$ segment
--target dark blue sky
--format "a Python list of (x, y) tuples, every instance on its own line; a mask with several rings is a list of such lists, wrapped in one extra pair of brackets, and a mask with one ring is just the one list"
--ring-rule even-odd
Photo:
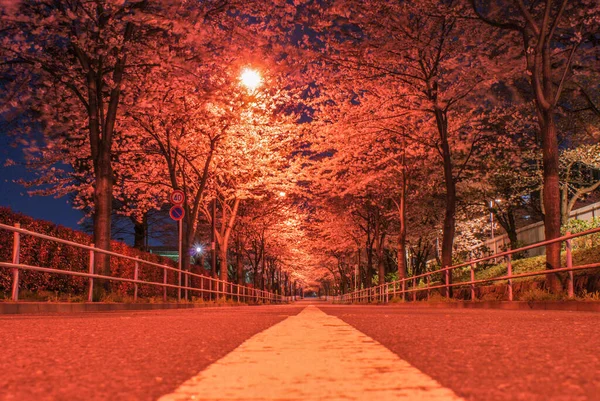
[(31, 175), (24, 166), (20, 165), (5, 167), (6, 159), (11, 159), (22, 163), (22, 150), (14, 148), (10, 146), (10, 139), (4, 133), (0, 133), (0, 206), (5, 206), (9, 207), (13, 210), (35, 218), (50, 221), (70, 228), (81, 229), (78, 225), (78, 221), (82, 218), (82, 212), (72, 209), (66, 198), (56, 199), (52, 197), (29, 196), (26, 188), (12, 181), (23, 178), (30, 178)]

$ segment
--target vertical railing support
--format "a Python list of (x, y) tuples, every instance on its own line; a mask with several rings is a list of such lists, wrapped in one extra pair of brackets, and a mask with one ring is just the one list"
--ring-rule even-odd
[(471, 292), (471, 301), (474, 302), (475, 302), (476, 298), (475, 287), (474, 280), (475, 282), (475, 276), (474, 265), (471, 261), (469, 265), (470, 267), (470, 272), (471, 282), (470, 286)]
[[(15, 230), (13, 237), (13, 248), (12, 263), (16, 265), (20, 265), (20, 233)], [(20, 272), (18, 268), (13, 268), (12, 273), (13, 273), (12, 292), (12, 301), (18, 301), (19, 291)], [(15, 223), (14, 225), (16, 229), (20, 228), (20, 223)]]
[(412, 288), (413, 292), (412, 297), (413, 302), (417, 301), (416, 300), (416, 278), (413, 277), (412, 282)]
[(509, 301), (513, 301), (513, 293), (512, 272), (512, 265), (511, 254), (509, 254), (505, 257), (507, 257), (507, 266), (508, 286), (508, 299)]
[[(139, 276), (139, 261), (137, 260), (135, 261), (134, 272), (134, 280), (137, 281)], [(138, 301), (137, 300), (138, 292), (138, 286), (137, 282), (135, 283), (134, 284), (134, 302)]]
[[(95, 252), (92, 248), (89, 252), (89, 263), (88, 270), (89, 274), (94, 274), (95, 256)], [(88, 282), (88, 302), (93, 302), (93, 298), (94, 280), (92, 277), (89, 277)], [(96, 246), (93, 243), (89, 245), (93, 248)]]
[(181, 302), (181, 298), (182, 294), (181, 290), (182, 282), (182, 271), (180, 266), (178, 270), (177, 286), (178, 290), (177, 297), (177, 302)]
[(187, 302), (188, 298), (188, 294), (189, 280), (189, 275), (187, 271), (186, 271), (182, 274), (184, 274), (184, 287), (185, 285), (184, 293), (184, 297)]
[(167, 302), (167, 285), (166, 287), (167, 281), (167, 270), (165, 267), (163, 270), (163, 285), (164, 283), (163, 290), (163, 302)]
[[(449, 283), (449, 276), (450, 272), (449, 270), (445, 270), (445, 288), (446, 298), (450, 299), (450, 293), (449, 288), (450, 290)], [(444, 267), (447, 268), (447, 267), (448, 266)]]
[(430, 275), (425, 276), (427, 277), (427, 299), (429, 302), (430, 296)]
[[(566, 260), (567, 268), (571, 269), (573, 267), (572, 256), (572, 244), (571, 239), (566, 239)], [(573, 299), (574, 295), (574, 275), (572, 270), (568, 270), (568, 297)], [(572, 235), (568, 230), (566, 233), (567, 236)]]

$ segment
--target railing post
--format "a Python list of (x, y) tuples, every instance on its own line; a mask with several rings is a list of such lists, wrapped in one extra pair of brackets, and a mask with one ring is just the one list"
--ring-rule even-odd
[(413, 276), (412, 283), (413, 290), (412, 299), (414, 303), (416, 300), (416, 280)]
[(164, 283), (163, 290), (163, 302), (167, 302), (167, 286), (166, 288), (167, 280), (167, 269), (165, 268), (163, 268), (163, 285)]
[(430, 296), (430, 274), (429, 274), (425, 277), (427, 277), (427, 299), (429, 302)]
[[(448, 299), (450, 298), (449, 283), (449, 275), (450, 271), (449, 270), (445, 270), (445, 288), (446, 298)], [(447, 268), (447, 267), (448, 266), (444, 267)]]
[(470, 263), (470, 272), (471, 282), (472, 282), (470, 286), (471, 292), (471, 301), (474, 302), (475, 302), (476, 298), (475, 288), (475, 284), (473, 283), (475, 279), (474, 265), (471, 261)]
[[(13, 248), (12, 263), (16, 265), (20, 264), (20, 233), (15, 231), (13, 237)], [(20, 274), (18, 268), (13, 268), (12, 298), (13, 301), (18, 301), (19, 292), (19, 288)], [(14, 225), (16, 229), (20, 228), (20, 223), (15, 223)]]
[(385, 289), (385, 302), (388, 303), (389, 303), (389, 286), (390, 285), (386, 284)]
[(509, 301), (513, 301), (513, 295), (512, 274), (512, 267), (511, 254), (507, 254), (507, 266), (508, 286), (508, 297)]
[[(134, 272), (134, 280), (137, 281), (139, 276), (139, 264), (138, 260), (135, 261)], [(138, 292), (138, 286), (137, 282), (135, 283), (134, 284), (134, 302), (138, 301), (137, 300)]]
[(205, 294), (204, 293), (204, 278), (202, 275), (200, 278), (200, 298), (204, 301)]
[[(572, 244), (571, 239), (566, 239), (566, 258), (567, 268), (570, 269), (573, 267), (572, 256)], [(574, 298), (574, 278), (573, 271), (569, 269), (568, 274), (569, 277), (568, 282), (568, 298)], [(571, 233), (567, 231), (566, 234), (568, 237)]]
[(186, 271), (182, 274), (184, 274), (184, 283), (185, 287), (184, 291), (184, 295), (186, 302), (188, 299), (188, 295), (189, 279), (189, 275), (187, 271)]
[(178, 276), (177, 287), (178, 289), (177, 302), (181, 302), (181, 298), (182, 292), (181, 294), (182, 278), (181, 262), (178, 269)]
[[(95, 251), (93, 249), (89, 251), (89, 263), (88, 270), (89, 274), (94, 274), (95, 255)], [(88, 302), (93, 302), (93, 295), (94, 279), (91, 277), (89, 277), (88, 282)], [(93, 243), (89, 245), (93, 248), (95, 246)]]

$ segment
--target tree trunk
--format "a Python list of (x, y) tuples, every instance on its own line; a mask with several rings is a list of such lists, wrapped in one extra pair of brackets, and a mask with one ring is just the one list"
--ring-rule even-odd
[(372, 281), (373, 261), (373, 252), (372, 248), (368, 247), (367, 248), (367, 263), (366, 270), (365, 287), (369, 289), (372, 285)]
[(141, 250), (146, 250), (147, 226), (147, 217), (148, 216), (144, 215), (141, 222), (134, 218), (132, 219), (134, 226), (134, 248)]
[[(543, 184), (544, 190), (543, 197), (544, 211), (545, 239), (548, 240), (560, 237), (561, 215), (559, 173), (559, 161), (557, 135), (555, 130), (554, 115), (553, 110), (546, 110), (541, 113), (542, 118), (540, 122), (542, 134), (543, 168)], [(546, 246), (546, 269), (549, 270), (560, 268), (561, 263), (560, 256), (561, 243), (557, 242)], [(547, 286), (550, 291), (557, 293), (562, 291), (562, 286), (556, 274), (546, 274), (546, 280)]]
[[(453, 167), (450, 149), (448, 141), (447, 122), (446, 114), (442, 110), (436, 109), (435, 114), (437, 124), (441, 142), (441, 151), (443, 159), (444, 180), (446, 191), (446, 205), (443, 229), (442, 248), (442, 257), (441, 264), (442, 268), (448, 267), (452, 265), (453, 242), (454, 241), (456, 222), (456, 185), (453, 175)], [(446, 272), (442, 276), (442, 281), (446, 283), (446, 277), (448, 277), (448, 284), (452, 284), (452, 275), (450, 271), (446, 276)], [(441, 290), (442, 295), (452, 297), (452, 287), (448, 287), (448, 294), (444, 286)]]
[[(98, 170), (96, 174), (96, 184), (94, 190), (94, 200), (95, 204), (94, 221), (94, 241), (95, 247), (105, 250), (111, 250), (111, 234), (112, 196), (112, 189), (113, 185), (112, 174), (112, 170), (109, 152), (102, 152), (102, 156), (98, 164)], [(110, 257), (102, 253), (96, 253), (95, 258), (95, 274), (110, 276), (111, 271), (110, 266)], [(97, 280), (97, 287), (104, 290), (106, 292), (110, 291), (110, 282), (107, 280)]]
[(265, 272), (266, 266), (265, 259), (266, 259), (265, 255), (265, 251), (264, 240), (261, 246), (261, 256), (262, 254), (261, 261), (261, 281), (260, 286), (261, 290), (265, 291), (265, 282), (266, 270)]
[(228, 281), (228, 265), (227, 252), (227, 248), (219, 246), (220, 270), (220, 279), (223, 281)]
[(382, 286), (385, 282), (385, 259), (384, 261), (385, 253), (384, 245), (385, 239), (385, 235), (382, 235), (379, 241), (377, 252), (377, 262), (378, 280), (378, 284)]
[(406, 195), (405, 184), (406, 186), (406, 181), (403, 177), (400, 200), (398, 207), (399, 219), (398, 247), (397, 251), (398, 253), (397, 257), (398, 263), (398, 278), (401, 279), (405, 278), (407, 274), (406, 257), (406, 205), (405, 201)]
[(240, 248), (236, 255), (236, 267), (237, 285), (241, 285), (245, 284), (244, 276), (243, 261), (243, 256)]

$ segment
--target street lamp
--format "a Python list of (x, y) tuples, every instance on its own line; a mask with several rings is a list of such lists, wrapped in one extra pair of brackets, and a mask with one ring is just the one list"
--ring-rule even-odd
[(260, 86), (262, 82), (262, 78), (258, 72), (252, 69), (247, 68), (242, 71), (240, 76), (240, 80), (243, 86), (245, 86), (248, 90), (252, 92)]

